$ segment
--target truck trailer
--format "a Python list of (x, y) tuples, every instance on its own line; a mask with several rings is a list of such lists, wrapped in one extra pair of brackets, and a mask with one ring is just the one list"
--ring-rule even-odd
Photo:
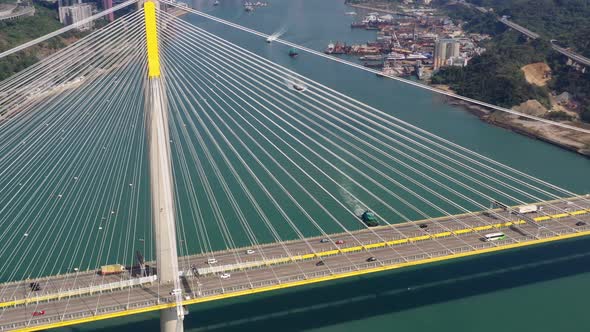
[(101, 266), (99, 273), (101, 275), (105, 275), (116, 274), (121, 273), (125, 271), (125, 266), (124, 266), (120, 264), (113, 264), (109, 265)]

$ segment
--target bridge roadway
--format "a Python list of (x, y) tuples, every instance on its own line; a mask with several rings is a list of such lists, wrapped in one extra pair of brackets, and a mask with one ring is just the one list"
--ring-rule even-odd
[[(191, 304), (347, 277), (351, 276), (462, 257), (581, 236), (590, 235), (590, 196), (543, 204), (543, 211), (527, 214), (525, 218), (498, 209), (491, 214), (478, 213), (431, 219), (418, 222), (378, 227), (346, 234), (329, 235), (329, 243), (323, 243), (317, 238), (264, 245), (253, 249), (256, 253), (248, 255), (245, 248), (179, 258), (179, 265), (185, 274), (183, 281), (184, 304)], [(33, 293), (28, 285), (33, 280), (0, 284), (0, 330), (38, 330), (140, 313), (175, 306), (174, 298), (169, 294), (173, 286), (159, 286), (157, 282), (144, 284), (140, 287), (128, 287), (117, 283), (139, 280), (127, 273), (102, 277), (93, 271), (42, 278), (35, 280), (43, 289)], [(208, 258), (213, 258), (232, 276), (223, 280), (219, 274), (190, 275), (195, 268), (206, 272)], [(482, 241), (483, 234), (497, 231), (505, 233), (507, 239), (491, 242)], [(33, 311), (45, 310), (45, 315), (33, 317)], [(248, 269), (239, 269), (239, 264), (257, 265)], [(369, 262), (368, 257), (374, 257), (377, 261)], [(340, 245), (335, 244), (339, 240), (345, 241)], [(99, 285), (106, 289), (98, 292)], [(427, 228), (420, 228), (419, 224), (425, 224)], [(324, 264), (318, 266), (320, 259)]]

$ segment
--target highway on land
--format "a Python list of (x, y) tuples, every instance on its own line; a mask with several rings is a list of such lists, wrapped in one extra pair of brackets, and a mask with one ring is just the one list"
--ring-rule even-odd
[[(586, 66), (590, 66), (590, 59), (571, 51), (567, 49), (554, 44), (551, 40), (551, 45), (554, 50), (558, 52), (572, 60), (578, 63), (582, 64)], [(514, 22), (509, 20), (505, 17), (497, 17), (498, 21), (513, 29), (514, 29), (532, 39), (540, 38), (540, 35)], [(483, 7), (476, 6), (464, 1), (458, 2), (463, 5), (477, 10), (484, 14), (491, 13), (491, 11)]]
[[(402, 224), (381, 226), (354, 232), (191, 256), (178, 258), (181, 267), (184, 304), (188, 304), (333, 279), (341, 277), (431, 262), (560, 239), (590, 234), (590, 197), (580, 197), (573, 199), (541, 204), (542, 211), (520, 215), (498, 209), (484, 213), (473, 213)], [(174, 286), (148, 282), (140, 287), (124, 287), (119, 283), (135, 279), (130, 273), (100, 277), (94, 270), (34, 280), (42, 287), (40, 291), (31, 291), (29, 285), (31, 280), (0, 285), (0, 327), (5, 330), (25, 327), (41, 329), (159, 309), (174, 304), (174, 298), (169, 294)], [(483, 240), (485, 233), (502, 232), (507, 236), (502, 240), (487, 242)], [(34, 317), (32, 312), (44, 310), (46, 314)], [(217, 264), (207, 264), (208, 258), (216, 258)], [(216, 273), (209, 273), (211, 266), (221, 270)], [(111, 290), (96, 291), (98, 285)], [(255, 252), (248, 255), (247, 248)], [(225, 272), (229, 278), (221, 277)]]

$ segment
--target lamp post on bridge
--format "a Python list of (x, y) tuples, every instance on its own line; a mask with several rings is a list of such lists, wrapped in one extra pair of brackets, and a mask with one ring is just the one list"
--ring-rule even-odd
[(158, 23), (156, 17), (157, 2), (145, 1), (144, 8), (148, 65), (148, 81), (145, 99), (145, 106), (148, 120), (147, 135), (149, 142), (150, 184), (153, 226), (155, 231), (156, 261), (158, 281), (161, 285), (167, 285), (171, 291), (171, 294), (176, 296), (177, 307), (160, 310), (161, 332), (183, 332), (183, 323), (184, 313), (180, 291), (176, 236), (174, 194), (168, 120), (168, 109), (165, 85), (161, 79), (158, 33)]

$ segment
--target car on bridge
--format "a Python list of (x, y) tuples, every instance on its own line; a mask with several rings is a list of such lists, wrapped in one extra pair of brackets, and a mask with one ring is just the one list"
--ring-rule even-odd
[(45, 310), (41, 310), (39, 311), (35, 311), (33, 312), (33, 316), (41, 316), (45, 314)]
[(337, 244), (343, 244), (346, 242), (343, 240), (338, 240), (334, 243)]
[(220, 275), (220, 278), (223, 279), (228, 279), (232, 276), (228, 273), (224, 273)]
[(329, 242), (329, 239), (325, 238), (324, 238), (320, 240), (320, 243), (325, 243)]

